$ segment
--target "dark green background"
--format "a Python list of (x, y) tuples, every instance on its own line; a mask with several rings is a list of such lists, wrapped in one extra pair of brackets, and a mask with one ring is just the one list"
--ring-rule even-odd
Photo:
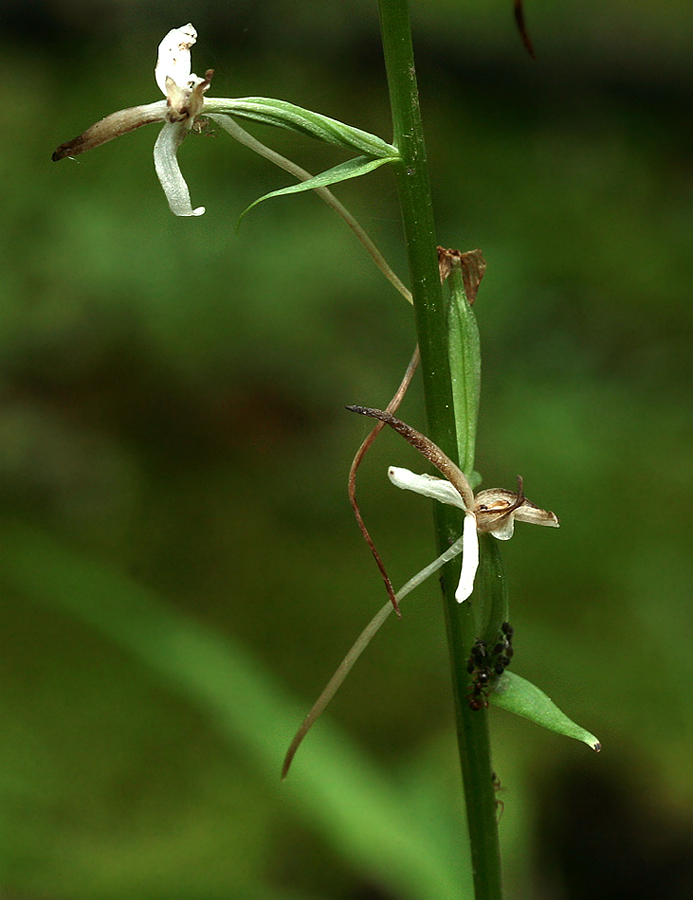
[[(0, 837), (0, 889), (7, 900), (204, 900), (379, 900), (411, 896), (346, 850), (334, 830), (302, 808), (310, 749), (286, 786), (277, 777), (288, 732), (251, 703), (246, 715), (272, 744), (265, 757), (229, 734), (175, 672), (156, 670), (157, 629), (117, 641), (99, 617), (104, 599), (89, 579), (94, 564), (126, 606), (144, 588), (187, 622), (204, 624), (254, 656), (289, 723), (297, 722), (385, 594), (346, 501), (346, 472), (367, 427), (342, 409), (346, 403), (387, 404), (414, 346), (411, 310), (380, 277), (344, 225), (313, 195), (278, 199), (251, 212), (236, 236), (235, 219), (254, 198), (291, 180), (220, 133), (188, 138), (179, 155), (201, 220), (171, 217), (152, 168), (153, 125), (70, 162), (50, 163), (51, 150), (112, 110), (159, 99), (152, 72), (158, 43), (168, 29), (192, 20), (199, 33), (194, 70), (216, 69), (211, 95), (279, 97), (391, 138), (375, 2), (267, 0), (231, 4), (4, 0), (3, 11), (0, 279)], [(530, 61), (514, 28), (510, 0), (430, 0), (415, 4), (416, 42), (440, 244), (483, 250), (489, 266), (476, 305), (482, 335), (484, 375), (477, 465), (487, 486), (512, 487), (519, 472), (531, 499), (561, 516), (560, 532), (521, 526), (505, 550), (516, 636), (513, 670), (534, 680), (604, 744), (601, 755), (497, 711), (492, 716), (509, 899), (689, 898), (693, 893), (693, 614), (691, 602), (693, 251), (693, 7), (682, 0), (526, 0), (526, 15), (539, 60)], [(441, 830), (432, 842), (457, 841), (457, 769), (441, 603), (433, 580), (384, 628), (337, 698), (330, 716), (372, 765)], [(387, 433), (363, 466), (359, 490), (367, 521), (397, 585), (433, 557), (428, 503), (390, 487), (385, 465), (422, 465), (400, 439)], [(383, 169), (337, 190), (402, 274), (405, 266), (393, 181)], [(291, 136), (258, 129), (256, 134), (310, 169), (332, 166), (344, 156)], [(418, 383), (402, 406), (402, 417), (424, 427)], [(346, 778), (337, 804), (361, 802)], [(85, 604), (72, 603), (81, 583)]]

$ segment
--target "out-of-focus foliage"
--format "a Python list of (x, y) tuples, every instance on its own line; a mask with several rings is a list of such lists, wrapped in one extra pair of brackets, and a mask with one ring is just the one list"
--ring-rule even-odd
[[(344, 403), (386, 404), (414, 343), (410, 309), (380, 277), (343, 225), (313, 196), (284, 197), (252, 211), (235, 236), (236, 216), (258, 196), (291, 181), (219, 132), (189, 137), (179, 154), (195, 200), (209, 210), (199, 221), (173, 219), (152, 170), (154, 131), (145, 128), (73, 161), (50, 163), (51, 150), (112, 110), (158, 99), (152, 72), (157, 43), (168, 29), (191, 19), (199, 32), (194, 68), (215, 68), (214, 94), (277, 96), (391, 138), (374, 3), (368, 2), (202, 4), (34, 2), (3, 3), (5, 135), (0, 152), (4, 212), (0, 220), (0, 492), (6, 540), (1, 558), (0, 888), (10, 897), (159, 900), (178, 898), (357, 898), (397, 896), (396, 864), (346, 850), (341, 815), (358, 816), (360, 798), (334, 758), (334, 793), (324, 792), (323, 816), (306, 817), (318, 776), (304, 770), (330, 740), (328, 725), (307, 739), (305, 760), (283, 787), (277, 778), (285, 739), (384, 594), (346, 501), (346, 471), (366, 427), (343, 411)], [(691, 384), (693, 211), (691, 5), (685, 2), (524, 1), (538, 62), (527, 59), (513, 25), (510, 1), (432, 0), (414, 7), (420, 77), (441, 244), (483, 251), (489, 266), (477, 299), (484, 372), (477, 466), (487, 486), (512, 487), (519, 472), (533, 501), (560, 514), (562, 530), (521, 529), (503, 551), (511, 577), (516, 672), (539, 683), (567, 714), (601, 738), (601, 756), (497, 711), (494, 715), (496, 768), (501, 780), (508, 897), (690, 896), (693, 694), (690, 529), (686, 512), (693, 499)], [(368, 772), (427, 828), (443, 859), (458, 840), (456, 767), (443, 629), (435, 583), (429, 584), (383, 630), (337, 699), (332, 714), (353, 736)], [(156, 628), (119, 643), (98, 615), (86, 616), (66, 599), (61, 558), (82, 571), (113, 572), (114, 585), (157, 596), (175, 621), (195, 623), (245, 654), (284, 717), (267, 715), (267, 756), (225, 729), (169, 662), (164, 673), (150, 662), (163, 648)], [(419, 465), (410, 448), (384, 433), (363, 470), (358, 490), (369, 525), (398, 585), (434, 555), (429, 524), (418, 503), (388, 485), (386, 464)], [(337, 189), (401, 273), (404, 261), (393, 186), (385, 169)], [(258, 135), (315, 172), (341, 161), (340, 153), (260, 128)], [(401, 408), (404, 419), (424, 427), (417, 385)], [(378, 848), (383, 826), (363, 812), (363, 843)], [(42, 592), (15, 576), (30, 554)]]

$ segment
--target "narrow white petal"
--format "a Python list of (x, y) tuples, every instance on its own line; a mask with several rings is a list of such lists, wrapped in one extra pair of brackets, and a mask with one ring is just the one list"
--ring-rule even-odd
[(205, 211), (205, 207), (192, 208), (189, 190), (180, 170), (177, 159), (177, 150), (187, 133), (186, 123), (166, 123), (161, 130), (154, 147), (154, 159), (156, 172), (169, 204), (171, 211), (178, 216), (201, 216)]
[(449, 481), (426, 474), (418, 475), (405, 468), (391, 466), (388, 470), (388, 475), (392, 483), (399, 488), (413, 491), (422, 495), (459, 508), (466, 509), (462, 497)]
[(473, 593), (474, 581), (479, 562), (479, 548), (475, 517), (468, 513), (464, 518), (463, 537), (463, 550), (462, 565), (459, 584), (455, 596), (459, 604), (463, 602)]
[(156, 81), (163, 94), (167, 94), (165, 81), (167, 77), (172, 78), (175, 83), (182, 87), (186, 85), (190, 78), (191, 72), (191, 58), (190, 49), (197, 40), (197, 32), (191, 23), (169, 31), (159, 45), (155, 74)]

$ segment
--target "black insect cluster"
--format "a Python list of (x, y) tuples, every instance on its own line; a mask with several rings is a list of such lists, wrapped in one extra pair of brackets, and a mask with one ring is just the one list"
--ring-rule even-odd
[(479, 710), (483, 707), (488, 707), (487, 693), (489, 689), (495, 680), (502, 675), (506, 668), (510, 663), (513, 653), (512, 640), (515, 629), (507, 622), (502, 622), (497, 641), (493, 647), (489, 649), (489, 642), (479, 639), (474, 642), (467, 664), (467, 672), (473, 676), (468, 699), (468, 703), (471, 709)]

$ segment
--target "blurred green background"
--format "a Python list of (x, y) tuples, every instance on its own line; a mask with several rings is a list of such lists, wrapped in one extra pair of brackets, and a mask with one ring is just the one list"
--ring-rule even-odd
[[(237, 216), (254, 198), (291, 180), (220, 133), (188, 138), (179, 155), (202, 219), (178, 220), (170, 215), (152, 168), (153, 125), (70, 162), (50, 163), (51, 150), (112, 110), (159, 99), (152, 72), (158, 43), (168, 30), (192, 20), (198, 31), (194, 70), (215, 69), (213, 96), (277, 96), (391, 137), (374, 0), (165, 4), (140, 0), (5, 0), (2, 7), (4, 109), (0, 259), (0, 630), (0, 894), (4, 900), (257, 900), (446, 900), (469, 895), (463, 833), (442, 610), (434, 580), (407, 601), (402, 622), (389, 621), (301, 751), (288, 783), (279, 784), (279, 767), (292, 732), (358, 632), (385, 597), (346, 500), (346, 470), (367, 426), (344, 411), (345, 403), (387, 404), (414, 346), (411, 310), (380, 277), (344, 225), (314, 196), (283, 198), (260, 206), (233, 232)], [(510, 0), (430, 0), (415, 4), (416, 48), (441, 244), (483, 250), (489, 266), (476, 303), (485, 356), (478, 464), (486, 485), (511, 487), (521, 472), (529, 498), (561, 516), (561, 531), (522, 528), (505, 548), (516, 634), (514, 666), (603, 741), (602, 755), (492, 710), (508, 899), (690, 898), (693, 894), (693, 636), (691, 531), (687, 511), (693, 503), (691, 384), (693, 219), (693, 6), (684, 0), (526, 0), (526, 16), (539, 60), (530, 61), (514, 28)], [(384, 433), (361, 471), (359, 492), (366, 519), (397, 585), (434, 555), (429, 506), (389, 486), (386, 464), (421, 465), (399, 438)], [(405, 266), (393, 181), (384, 170), (336, 189), (402, 274)], [(328, 167), (344, 157), (298, 138), (257, 128), (257, 135), (308, 168)], [(402, 405), (402, 418), (424, 427), (418, 383)]]

